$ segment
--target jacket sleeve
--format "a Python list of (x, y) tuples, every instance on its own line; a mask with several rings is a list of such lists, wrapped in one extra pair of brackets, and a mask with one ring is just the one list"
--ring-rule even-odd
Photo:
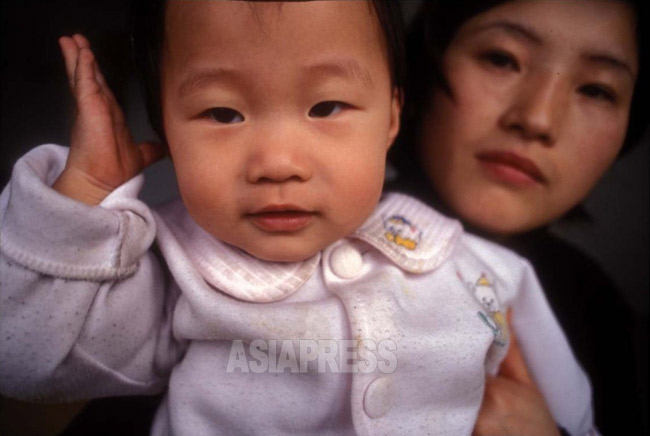
[(151, 249), (156, 232), (154, 219), (148, 207), (136, 198), (144, 177), (138, 176), (115, 190), (98, 207), (89, 207), (59, 194), (49, 187), (64, 168), (67, 148), (46, 144), (31, 151), (16, 163), (10, 182), (0, 196), (0, 392), (5, 395), (24, 399), (71, 400), (104, 396), (155, 393), (164, 387), (169, 373), (182, 351), (182, 346), (174, 340), (171, 331), (171, 314), (177, 296), (171, 291), (164, 267)]
[(526, 362), (533, 378), (544, 396), (551, 411), (560, 426), (573, 436), (595, 436), (599, 434), (593, 423), (592, 392), (588, 378), (575, 357), (566, 338), (547, 301), (532, 267), (524, 260), (524, 268), (520, 279), (518, 292), (512, 303), (512, 324)]

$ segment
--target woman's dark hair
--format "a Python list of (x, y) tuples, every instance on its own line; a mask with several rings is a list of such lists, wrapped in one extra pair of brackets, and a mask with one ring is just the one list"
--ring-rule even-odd
[[(398, 146), (392, 148), (389, 158), (398, 171), (407, 175), (413, 172), (419, 159), (415, 149), (422, 119), (429, 109), (433, 90), (437, 87), (448, 89), (442, 70), (442, 59), (447, 48), (462, 25), (471, 18), (496, 6), (506, 2), (503, 0), (424, 0), (407, 34), (406, 62), (408, 78), (405, 89), (406, 103), (403, 113), (403, 121)], [(633, 7), (636, 14), (636, 38), (638, 50), (639, 69), (630, 111), (629, 123), (623, 149), (623, 153), (637, 144), (648, 127), (648, 97), (647, 32), (644, 27), (647, 15), (646, 4), (643, 0), (619, 0)]]
[[(144, 90), (146, 105), (151, 125), (161, 140), (165, 140), (162, 118), (162, 112), (160, 94), (161, 89), (160, 74), (160, 65), (163, 43), (165, 24), (165, 6), (166, 0), (134, 0), (132, 6), (132, 31), (131, 36), (134, 60), (135, 65), (140, 77)], [(392, 83), (393, 87), (400, 90), (404, 89), (405, 73), (405, 59), (404, 32), (399, 2), (394, 0), (370, 0), (384, 34), (388, 52)]]

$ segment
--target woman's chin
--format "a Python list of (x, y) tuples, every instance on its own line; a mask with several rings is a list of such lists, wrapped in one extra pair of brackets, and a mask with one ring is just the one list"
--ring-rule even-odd
[(478, 232), (497, 237), (507, 237), (522, 233), (524, 233), (544, 225), (545, 219), (540, 216), (528, 216), (525, 214), (518, 214), (511, 210), (505, 210), (493, 205), (488, 211), (487, 208), (482, 209), (470, 208), (463, 209), (458, 207), (456, 211), (458, 218), (471, 226), (470, 230), (474, 229)]

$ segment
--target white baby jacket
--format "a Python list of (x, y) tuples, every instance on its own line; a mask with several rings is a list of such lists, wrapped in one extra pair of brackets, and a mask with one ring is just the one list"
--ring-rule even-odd
[(180, 200), (153, 210), (136, 198), (144, 179), (139, 176), (115, 190), (96, 208), (70, 200), (49, 188), (64, 166), (68, 149), (46, 144), (25, 155), (16, 165), (10, 183), (0, 197), (1, 277), (0, 282), (0, 393), (30, 399), (69, 400), (101, 396), (147, 394), (168, 390), (151, 429), (153, 435), (279, 434), (470, 435), (480, 407), (486, 372), (494, 373), (507, 348), (508, 333), (502, 313), (513, 307), (513, 324), (533, 376), (540, 387), (557, 422), (575, 436), (592, 432), (591, 389), (548, 305), (529, 264), (508, 250), (463, 232), (460, 225), (401, 193), (386, 195), (366, 222), (354, 233), (310, 259), (296, 263), (266, 263), (214, 239), (194, 223)]

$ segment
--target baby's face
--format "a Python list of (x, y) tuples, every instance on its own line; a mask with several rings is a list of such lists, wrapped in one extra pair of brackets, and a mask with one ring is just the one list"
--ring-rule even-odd
[(162, 65), (163, 123), (183, 200), (195, 222), (215, 237), (262, 259), (274, 261), (296, 261), (308, 258), (336, 240), (352, 232), (368, 217), (378, 201), (383, 182), (386, 154), (399, 128), (399, 101), (391, 86), (386, 48), (379, 23), (369, 3), (344, 1), (279, 3), (227, 1), (169, 1), (166, 16), (165, 42)]

